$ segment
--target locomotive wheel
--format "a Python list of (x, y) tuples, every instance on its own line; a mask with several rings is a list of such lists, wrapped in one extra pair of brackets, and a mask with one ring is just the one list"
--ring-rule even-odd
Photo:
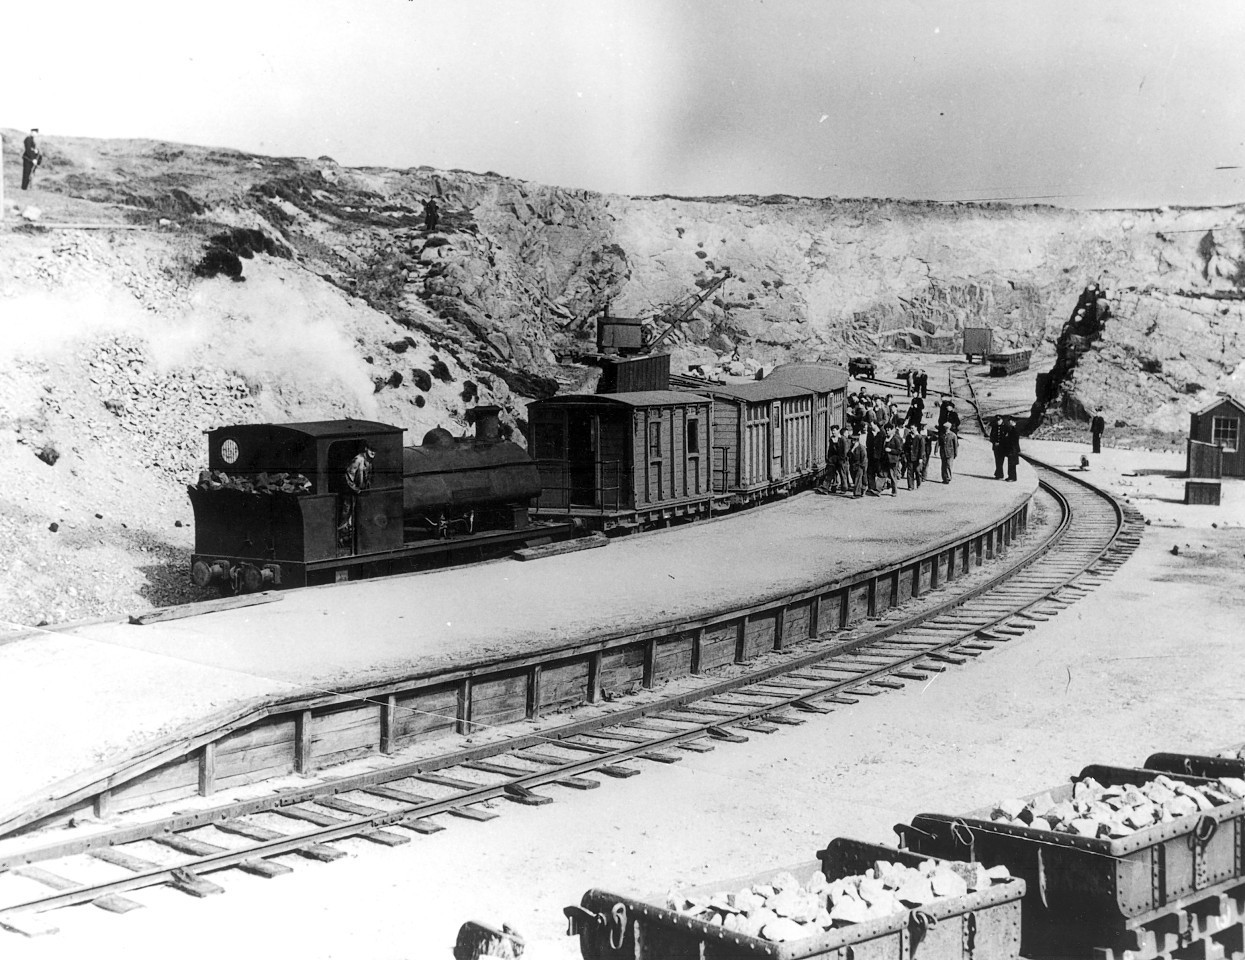
[(198, 560), (192, 565), (191, 572), (191, 578), (193, 583), (200, 588), (205, 588), (211, 584), (212, 580), (212, 572), (208, 564), (202, 560)]
[(242, 592), (250, 593), (259, 591), (263, 587), (264, 579), (261, 570), (250, 564), (245, 564), (242, 569), (241, 574), (241, 580)]

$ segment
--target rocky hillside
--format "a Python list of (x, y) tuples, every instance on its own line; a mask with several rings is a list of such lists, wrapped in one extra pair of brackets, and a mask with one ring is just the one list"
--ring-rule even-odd
[[(33, 191), (18, 192), (20, 134), (4, 130), (5, 217), (0, 223), (0, 299), (5, 312), (0, 353), (0, 550), (18, 559), (0, 571), (0, 617), (17, 624), (114, 613), (189, 597), (183, 564), (192, 541), (184, 485), (202, 464), (204, 431), (225, 422), (355, 416), (401, 423), (413, 443), (434, 425), (465, 431), (465, 411), (477, 402), (497, 402), (520, 428), (527, 399), (579, 385), (592, 374), (573, 359), (593, 348), (593, 318), (608, 305), (612, 314), (660, 319), (729, 271), (729, 276), (671, 337), (676, 367), (734, 352), (761, 362), (907, 349), (954, 352), (963, 326), (992, 325), (1005, 345), (1055, 344), (1084, 284), (1096, 279), (1106, 286), (1113, 315), (1090, 347), (1066, 358), (1053, 409), (1072, 413), (1102, 405), (1113, 419), (1168, 429), (1216, 390), (1239, 386), (1244, 209), (1073, 212), (1054, 208), (759, 197), (681, 199), (607, 196), (456, 170), (343, 168), (329, 158), (290, 159), (167, 143), (49, 138)], [(426, 227), (423, 204), (433, 198), (440, 207), (439, 223)]]

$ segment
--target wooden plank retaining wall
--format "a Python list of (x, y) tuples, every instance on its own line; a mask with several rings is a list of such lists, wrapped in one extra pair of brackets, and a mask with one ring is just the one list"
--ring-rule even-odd
[(893, 564), (701, 622), (670, 625), (631, 635), (587, 642), (575, 650), (476, 667), (396, 682), (390, 685), (277, 705), (255, 713), (255, 718), (187, 741), (188, 752), (174, 758), (114, 770), (25, 819), (23, 830), (54, 824), (92, 804), (98, 815), (216, 791), (295, 772), (304, 774), (369, 753), (392, 753), (414, 743), (561, 711), (691, 674), (699, 674), (842, 631), (938, 587), (1005, 553), (1008, 545), (1028, 527), (1028, 501), (1003, 520), (962, 539)]

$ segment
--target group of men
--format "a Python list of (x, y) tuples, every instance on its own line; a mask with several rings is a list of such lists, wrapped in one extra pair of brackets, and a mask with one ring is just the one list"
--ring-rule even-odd
[(936, 449), (941, 462), (942, 483), (951, 483), (954, 461), (958, 453), (959, 416), (951, 399), (941, 401), (936, 427), (927, 430), (924, 425), (924, 402), (919, 393), (913, 397), (905, 414), (901, 415), (890, 397), (870, 397), (862, 392), (847, 397), (847, 429), (832, 423), (827, 452), (827, 477), (818, 491), (852, 497), (880, 496), (885, 488), (895, 497), (899, 480), (906, 480), (908, 490), (918, 489), (926, 478), (929, 461)]
[(1020, 456), (1019, 429), (1013, 418), (1005, 414), (994, 418), (991, 426), (990, 439), (995, 462), (995, 479), (1004, 479), (1004, 462), (1007, 467), (1006, 481), (1017, 482), (1017, 469)]
[(907, 392), (909, 396), (918, 396), (925, 399), (928, 391), (928, 374), (924, 371), (911, 368), (903, 372)]

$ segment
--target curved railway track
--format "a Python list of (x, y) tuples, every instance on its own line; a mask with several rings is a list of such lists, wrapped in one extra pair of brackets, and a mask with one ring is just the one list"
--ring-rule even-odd
[(33, 834), (0, 844), (0, 926), (33, 934), (53, 929), (41, 913), (85, 902), (118, 913), (141, 906), (124, 893), (164, 883), (198, 897), (222, 891), (204, 875), (231, 867), (269, 878), (292, 870), (284, 855), (331, 861), (347, 854), (331, 844), (348, 836), (392, 846), (445, 828), (434, 818), (491, 819), (498, 813), (481, 805), (499, 799), (535, 805), (553, 802), (548, 788), (583, 790), (601, 786), (590, 774), (619, 778), (640, 774), (645, 763), (672, 763), (687, 755), (781, 729), (914, 682), (920, 683), (1006, 644), (1087, 595), (1128, 558), (1140, 539), (1141, 515), (1071, 475), (1034, 462), (1041, 478), (1041, 507), (1052, 521), (1022, 537), (1007, 557), (851, 631), (801, 647), (798, 653), (776, 652), (743, 673), (700, 683), (674, 694), (633, 698), (642, 702), (531, 732), (498, 731), (500, 738), (447, 753), (200, 810), (95, 830)]

